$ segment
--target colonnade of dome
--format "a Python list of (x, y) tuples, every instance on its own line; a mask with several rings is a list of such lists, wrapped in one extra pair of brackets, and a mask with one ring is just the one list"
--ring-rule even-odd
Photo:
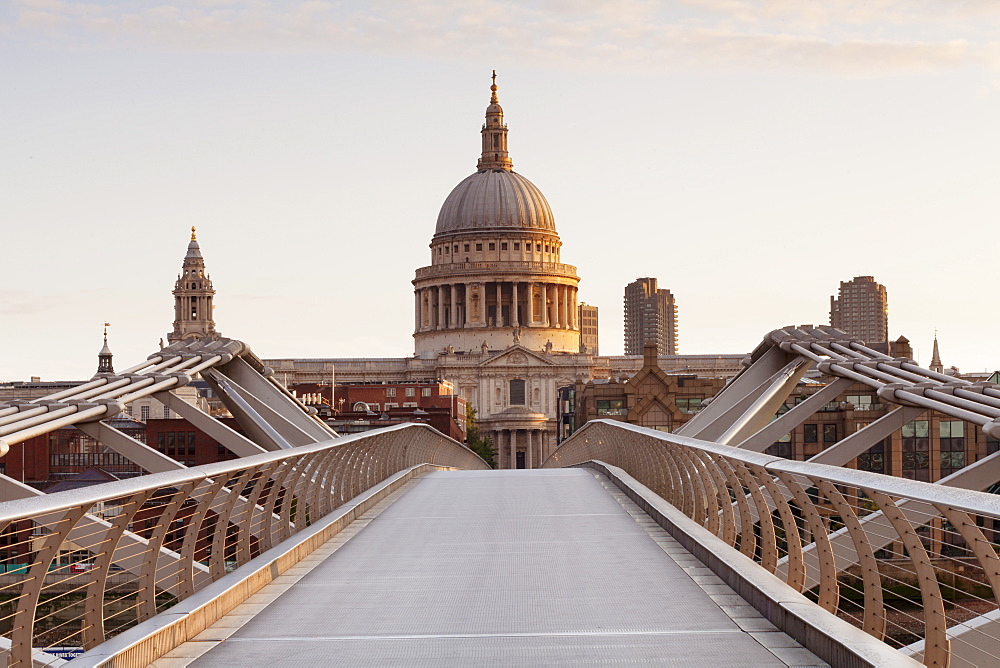
[(475, 281), (457, 283), (453, 282), (416, 288), (416, 332), (488, 327), (503, 328), (545, 328), (579, 330), (577, 319), (577, 289), (574, 285), (540, 282), (533, 280), (496, 280), (487, 282)]

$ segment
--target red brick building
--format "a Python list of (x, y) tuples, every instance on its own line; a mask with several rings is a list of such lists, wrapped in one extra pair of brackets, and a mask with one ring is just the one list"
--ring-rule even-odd
[(408, 381), (337, 384), (335, 394), (331, 402), (331, 384), (304, 383), (290, 386), (289, 390), (303, 402), (316, 408), (321, 416), (333, 429), (342, 434), (359, 432), (407, 422), (424, 422), (457, 441), (465, 441), (465, 422), (466, 400), (455, 393), (453, 386), (445, 381)]

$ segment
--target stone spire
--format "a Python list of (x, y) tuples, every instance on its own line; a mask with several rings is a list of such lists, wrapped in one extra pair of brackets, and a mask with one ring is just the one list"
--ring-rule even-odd
[(507, 148), (507, 136), (508, 130), (503, 121), (503, 111), (498, 101), (496, 79), (496, 73), (494, 69), (492, 78), (493, 82), (490, 88), (491, 92), (491, 99), (486, 111), (486, 121), (481, 130), (482, 138), (482, 154), (477, 166), (477, 170), (501, 170), (512, 171), (513, 164), (509, 156)]
[(196, 236), (196, 228), (192, 227), (190, 240), (182, 266), (182, 270), (177, 279), (173, 293), (175, 300), (175, 318), (172, 332), (167, 336), (170, 343), (186, 339), (198, 339), (215, 340), (222, 336), (216, 331), (213, 316), (213, 300), (215, 293), (209, 276), (205, 270), (205, 265)]
[(935, 331), (932, 355), (932, 359), (928, 368), (932, 371), (939, 373), (943, 373), (943, 365), (940, 358), (938, 340), (936, 331)]
[(99, 361), (97, 372), (98, 375), (106, 373), (109, 374), (114, 374), (113, 363), (113, 355), (108, 345), (107, 330), (111, 323), (105, 322), (103, 336), (103, 347), (98, 355)]

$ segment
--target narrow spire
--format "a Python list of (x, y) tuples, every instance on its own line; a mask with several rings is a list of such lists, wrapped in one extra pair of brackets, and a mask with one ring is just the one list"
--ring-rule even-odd
[(929, 366), (929, 369), (938, 373), (943, 373), (943, 365), (940, 358), (937, 334), (937, 330), (935, 330), (933, 346), (932, 359)]
[(481, 130), (482, 138), (482, 154), (477, 166), (478, 170), (501, 170), (512, 171), (513, 165), (507, 150), (507, 128), (503, 121), (503, 110), (498, 101), (496, 78), (496, 70), (492, 74), (491, 96), (489, 105), (486, 111), (486, 121)]
[(191, 236), (187, 251), (186, 258), (187, 259), (201, 258), (200, 246), (197, 241), (196, 232), (196, 227), (192, 226), (191, 229)]

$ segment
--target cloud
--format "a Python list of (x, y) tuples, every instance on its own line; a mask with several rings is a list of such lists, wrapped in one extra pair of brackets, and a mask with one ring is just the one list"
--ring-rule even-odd
[(24, 291), (0, 290), (0, 315), (32, 315), (48, 311), (55, 306), (54, 298), (44, 297), (35, 293)]
[(991, 41), (1000, 23), (1000, 9), (986, 0), (957, 3), (885, 0), (775, 0), (765, 3), (747, 0), (685, 0), (671, 4), (639, 0), (547, 0), (531, 4), (502, 4), (485, 0), (384, 3), (305, 1), (296, 2), (213, 0), (182, 0), (168, 5), (124, 0), (99, 5), (63, 0), (19, 0), (13, 13), (16, 29), (44, 33), (81, 46), (104, 41), (149, 45), (171, 50), (250, 51), (325, 51), (430, 56), (453, 61), (504, 52), (510, 61), (533, 65), (624, 71), (667, 72), (682, 68), (765, 68), (828, 72), (853, 76), (939, 71), (1000, 62), (998, 43)]

